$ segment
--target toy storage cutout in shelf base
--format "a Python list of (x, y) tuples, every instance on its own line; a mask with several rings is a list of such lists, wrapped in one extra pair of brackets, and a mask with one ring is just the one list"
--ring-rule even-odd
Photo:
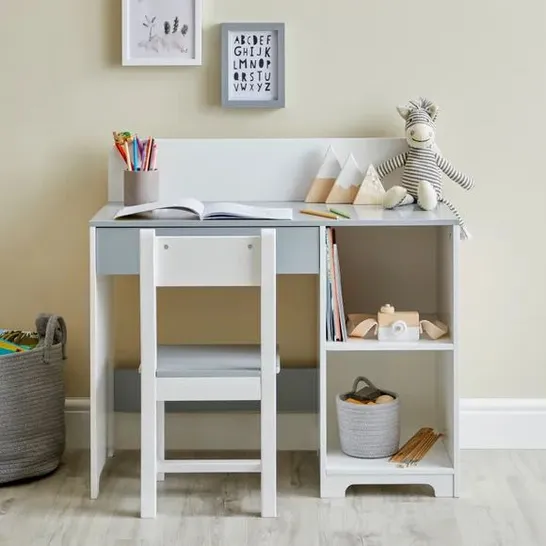
[[(321, 317), (319, 425), (320, 435), (320, 489), (322, 498), (345, 496), (347, 488), (353, 485), (430, 485), (435, 497), (457, 497), (459, 474), (458, 418), (457, 301), (459, 230), (457, 225), (420, 226), (410, 227), (384, 226), (343, 227), (340, 223), (335, 230), (341, 284), (343, 314), (375, 312), (388, 301), (399, 310), (418, 311), (424, 317), (436, 317), (449, 328), (447, 334), (433, 340), (422, 334), (420, 339), (413, 341), (380, 341), (372, 334), (363, 339), (347, 337), (342, 341), (327, 341), (327, 314), (330, 308), (328, 285), (327, 227), (323, 228), (321, 255), (320, 302)], [(443, 435), (418, 463), (402, 465), (385, 458), (367, 459), (349, 456), (341, 452), (336, 415), (336, 396), (349, 390), (353, 378), (361, 375), (370, 377), (376, 385), (399, 393), (401, 408), (400, 447), (422, 427), (430, 427)]]

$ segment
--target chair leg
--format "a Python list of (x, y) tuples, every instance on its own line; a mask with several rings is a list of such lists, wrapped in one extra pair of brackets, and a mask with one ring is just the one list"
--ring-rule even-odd
[(153, 381), (142, 381), (141, 390), (141, 474), (140, 478), (141, 482), (141, 518), (155, 518), (157, 511), (157, 418), (157, 405), (156, 400), (155, 385)]
[[(157, 458), (158, 462), (165, 460), (165, 402), (159, 400), (157, 403)], [(161, 472), (157, 472), (157, 481), (164, 481), (165, 477), (165, 474)]]
[(261, 495), (262, 517), (277, 517), (277, 438), (276, 415), (276, 378), (274, 374), (263, 374), (262, 381), (261, 420), (261, 459), (262, 463), (261, 474)]

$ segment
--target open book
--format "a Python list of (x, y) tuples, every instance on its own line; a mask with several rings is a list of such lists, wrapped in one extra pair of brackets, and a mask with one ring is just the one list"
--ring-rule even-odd
[(123, 207), (115, 214), (114, 219), (169, 209), (181, 210), (193, 214), (202, 220), (207, 219), (227, 219), (231, 218), (252, 219), (275, 220), (291, 220), (293, 216), (292, 208), (272, 208), (268, 207), (229, 202), (215, 202), (206, 204), (196, 199), (190, 198), (185, 198), (172, 203), (160, 202), (154, 202), (138, 205)]

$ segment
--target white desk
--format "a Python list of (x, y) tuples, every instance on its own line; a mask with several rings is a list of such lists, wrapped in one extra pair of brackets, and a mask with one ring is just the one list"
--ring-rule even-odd
[[(338, 205), (340, 209), (350, 212), (351, 219), (332, 220), (299, 214), (309, 179), (329, 143), (353, 151), (367, 169), (366, 158), (374, 162), (401, 148), (401, 139), (303, 139), (289, 140), (225, 141), (170, 141), (160, 142), (159, 149), (164, 151), (164, 172), (170, 173), (162, 179), (162, 198), (181, 191), (175, 173), (184, 172), (190, 181), (184, 187), (184, 193), (204, 200), (213, 193), (218, 201), (229, 199), (224, 178), (213, 184), (212, 169), (239, 168), (239, 176), (232, 192), (232, 200), (242, 200), (238, 194), (242, 187), (249, 200), (260, 201), (260, 195), (278, 198), (266, 204), (294, 207), (294, 218), (290, 221), (225, 220), (201, 221), (192, 219), (168, 218), (149, 220), (130, 218), (114, 221), (113, 216), (120, 207), (120, 165), (114, 154), (110, 159), (109, 202), (90, 221), (90, 344), (91, 458), (90, 468), (91, 498), (98, 498), (101, 474), (108, 457), (114, 455), (113, 376), (111, 313), (111, 284), (115, 275), (139, 275), (139, 229), (153, 227), (166, 234), (211, 234), (252, 233), (264, 225), (277, 228), (277, 268), (279, 274), (316, 274), (320, 277), (318, 298), (320, 318), (316, 326), (318, 330), (319, 378), (320, 483), (322, 497), (344, 496), (346, 488), (352, 484), (426, 483), (433, 486), (437, 496), (456, 496), (459, 464), (458, 443), (457, 301), (459, 228), (454, 217), (443, 205), (433, 212), (422, 211), (413, 206), (391, 211), (383, 210), (379, 207)], [(369, 229), (396, 227), (415, 231), (432, 230), (427, 240), (435, 242), (430, 262), (422, 267), (434, 267), (434, 309), (450, 329), (449, 339), (396, 344), (374, 341), (325, 342), (325, 270), (324, 228), (334, 224), (342, 235), (345, 228), (365, 244)], [(437, 392), (435, 396), (437, 426), (446, 436), (419, 466), (399, 468), (385, 460), (369, 461), (350, 458), (340, 453), (334, 431), (329, 430), (327, 415), (336, 409), (331, 393), (327, 390), (327, 372), (329, 359), (361, 351), (371, 358), (373, 352), (394, 351), (433, 351), (436, 356)], [(256, 165), (247, 164), (244, 173), (239, 166), (250, 148), (255, 153)], [(295, 169), (301, 155), (313, 160), (302, 169)], [(265, 188), (256, 183), (258, 173), (266, 172)], [(210, 152), (210, 160), (203, 172), (201, 159)], [(296, 173), (293, 180), (287, 180), (288, 165)], [(309, 208), (326, 210), (324, 205), (309, 205)], [(391, 241), (398, 245), (396, 232)], [(176, 161), (185, 161), (177, 169)]]
[[(443, 207), (433, 212), (424, 212), (411, 207), (401, 211), (385, 211), (377, 207), (355, 207), (343, 205), (337, 207), (351, 212), (352, 220), (341, 219), (336, 221), (300, 214), (303, 203), (283, 203), (294, 208), (293, 221), (272, 222), (241, 220), (222, 220), (206, 221), (166, 219), (154, 220), (113, 220), (114, 213), (122, 205), (111, 203), (101, 209), (90, 222), (91, 278), (91, 497), (98, 497), (100, 476), (108, 455), (113, 455), (113, 363), (110, 358), (112, 345), (110, 321), (111, 281), (115, 275), (138, 275), (139, 254), (138, 233), (141, 228), (153, 227), (165, 234), (215, 234), (252, 233), (265, 224), (277, 228), (278, 260), (277, 265), (279, 274), (320, 274), (322, 288), (326, 274), (323, 261), (323, 226), (335, 224), (339, 229), (349, 227), (385, 227), (394, 226), (442, 228), (444, 253), (455, 253), (457, 237), (454, 232), (458, 230), (454, 216)], [(439, 494), (453, 494), (455, 447), (450, 448), (452, 455), (448, 458), (448, 448), (437, 449), (426, 473), (420, 473), (422, 466), (400, 470), (385, 462), (364, 462), (346, 457), (337, 450), (328, 451), (325, 415), (321, 415), (320, 419), (321, 439), (321, 491), (324, 496), (341, 496), (350, 483), (431, 483)], [(387, 345), (374, 341), (338, 343), (326, 343), (322, 320), (319, 327), (321, 375), (321, 408), (325, 414), (327, 397), (326, 384), (326, 369), (328, 354), (332, 351), (405, 350), (437, 350), (441, 359), (449, 358), (450, 375), (455, 371), (453, 340), (421, 341), (416, 343)], [(455, 402), (453, 382), (449, 382), (450, 414)], [(450, 285), (448, 298), (453, 298), (452, 275), (454, 271), (450, 268), (446, 282)], [(317, 296), (321, 302), (321, 317), (324, 313), (324, 289)], [(453, 416), (449, 428), (454, 431), (456, 424)]]

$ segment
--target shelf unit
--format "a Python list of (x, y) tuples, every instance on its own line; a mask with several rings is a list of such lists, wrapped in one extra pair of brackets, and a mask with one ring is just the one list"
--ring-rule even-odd
[[(326, 341), (326, 227), (321, 228), (320, 267), (320, 332), (319, 367), (320, 494), (322, 498), (344, 497), (350, 485), (425, 484), (432, 486), (435, 497), (457, 497), (459, 476), (458, 413), (457, 312), (459, 229), (455, 222), (450, 225), (440, 224), (414, 225), (398, 227), (387, 224), (379, 226), (335, 227), (340, 261), (345, 313), (374, 313), (383, 303), (390, 303), (400, 310), (418, 310), (421, 315), (434, 314), (448, 326), (449, 334), (437, 340), (422, 339), (412, 342), (395, 342), (350, 338), (344, 342)], [(400, 446), (421, 427), (429, 426), (442, 433), (442, 437), (418, 464), (406, 467), (384, 459), (361, 459), (345, 455), (340, 449), (334, 396), (351, 389), (354, 378), (359, 375), (367, 376), (378, 386), (399, 393), (401, 407), (401, 427)]]
[(392, 342), (364, 339), (350, 338), (344, 342), (332, 342), (330, 341), (325, 343), (325, 348), (326, 352), (343, 351), (353, 352), (358, 351), (451, 351), (455, 348), (453, 342), (448, 338), (442, 338), (437, 340), (421, 339), (419, 341), (405, 342)]

